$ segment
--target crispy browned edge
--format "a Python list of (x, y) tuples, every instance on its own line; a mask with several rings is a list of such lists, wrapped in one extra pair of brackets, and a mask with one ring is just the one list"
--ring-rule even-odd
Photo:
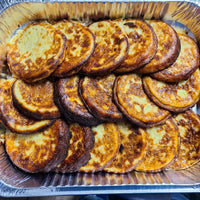
[[(174, 163), (176, 158), (177, 158), (180, 147), (180, 133), (179, 133), (177, 125), (175, 123), (172, 118), (170, 119), (169, 119), (175, 126), (176, 129), (178, 133), (178, 141), (179, 139), (178, 143), (177, 152), (174, 152), (174, 156), (173, 158), (167, 165), (155, 170), (140, 170), (143, 172), (151, 173), (155, 173), (160, 172), (166, 169), (172, 164)], [(141, 171), (139, 170), (135, 169), (137, 170), (135, 171)], [(139, 130), (138, 130), (139, 132), (141, 131)], [(148, 138), (148, 133), (147, 136)], [(147, 151), (148, 153), (148, 148)]]
[(91, 157), (90, 152), (93, 149), (94, 145), (94, 139), (95, 139), (93, 134), (90, 128), (88, 127), (83, 127), (84, 130), (86, 134), (85, 135), (85, 139), (86, 141), (84, 145), (85, 149), (85, 150), (84, 154), (79, 157), (75, 162), (70, 164), (70, 165), (62, 167), (56, 167), (54, 171), (58, 173), (58, 172), (65, 173), (70, 173), (75, 172), (79, 170), (81, 166), (83, 166), (87, 164)]
[(173, 77), (173, 75), (169, 77), (168, 73), (159, 73), (163, 71), (159, 71), (159, 72), (154, 74), (150, 74), (151, 77), (156, 79), (160, 81), (164, 81), (170, 83), (175, 83), (186, 80), (196, 71), (199, 66), (198, 64), (196, 67), (191, 70), (189, 70), (185, 73), (186, 74), (182, 73), (178, 76), (177, 77), (175, 73)]
[[(163, 70), (166, 68), (167, 68), (173, 64), (176, 60), (179, 55), (181, 47), (180, 40), (177, 33), (176, 32), (173, 27), (166, 23), (162, 21), (164, 23), (168, 25), (173, 31), (175, 35), (177, 42), (176, 48), (175, 49), (171, 57), (165, 62), (164, 67), (162, 67), (162, 71)], [(155, 67), (160, 69), (160, 66), (163, 66), (163, 64), (159, 64)], [(144, 66), (139, 69), (140, 70), (141, 68), (141, 72), (139, 71), (135, 71), (138, 73), (142, 73), (140, 74), (144, 73), (142, 72), (142, 68), (146, 66)], [(158, 21), (160, 20), (156, 20), (154, 21)], [(156, 70), (159, 71), (161, 70)], [(146, 72), (145, 74), (147, 74)]]
[[(117, 144), (118, 142), (118, 147), (113, 156), (114, 157), (110, 159), (105, 165), (100, 167), (95, 170), (91, 170), (85, 171), (79, 170), (79, 172), (88, 173), (93, 173), (101, 171), (111, 163), (115, 158), (119, 150), (121, 144), (120, 139), (120, 134), (117, 128), (118, 140)], [(92, 133), (93, 133), (93, 132), (91, 129)], [(86, 162), (85, 166), (87, 164)], [(95, 141), (95, 136), (94, 139)]]
[[(90, 105), (88, 101), (85, 99), (84, 98), (82, 94), (82, 91), (84, 78), (81, 78), (79, 82), (79, 93), (83, 102), (85, 106), (89, 111), (90, 113), (100, 120), (110, 122), (118, 122), (123, 120), (124, 118), (123, 114), (122, 112), (122, 117), (120, 118), (109, 117), (104, 114), (104, 112), (97, 112), (96, 111), (94, 107), (95, 106)], [(103, 107), (102, 110), (103, 111)]]
[[(67, 39), (63, 33), (58, 30), (55, 31), (55, 32), (60, 34), (64, 42), (62, 49), (62, 51), (58, 59), (54, 61), (56, 62), (52, 63), (52, 65), (48, 70), (44, 71), (41, 73), (37, 75), (30, 77), (32, 78), (27, 78), (19, 77), (24, 81), (30, 83), (32, 83), (35, 79), (35, 82), (42, 79), (39, 77), (49, 77), (46, 75), (49, 75), (50, 77), (49, 70), (57, 69), (56, 68), (59, 62), (60, 65), (60, 60), (63, 60), (64, 59), (63, 54), (65, 54), (66, 44)], [(8, 60), (9, 63), (9, 57), (7, 58)]]
[[(68, 77), (73, 75), (79, 72), (82, 68), (84, 63), (86, 63), (87, 59), (88, 61), (89, 59), (94, 52), (95, 48), (95, 45), (94, 46), (91, 54), (86, 56), (82, 61), (77, 64), (77, 66), (70, 70), (70, 71), (62, 73), (63, 74), (58, 74), (52, 73), (52, 77), (62, 78), (64, 77)], [(91, 30), (88, 28), (88, 30), (91, 34), (94, 42), (95, 43), (95, 37)], [(58, 67), (59, 69), (59, 66)]]
[[(130, 65), (127, 64), (122, 62), (121, 65), (122, 63), (122, 67), (121, 69), (119, 65), (114, 71), (115, 74), (122, 74), (134, 71), (134, 70), (139, 69), (143, 67), (144, 67), (144, 65), (150, 62), (154, 57), (156, 53), (156, 50), (154, 54), (151, 58), (149, 55), (149, 58), (145, 60), (144, 60), (137, 64), (137, 67), (135, 67), (136, 63), (134, 66)], [(158, 42), (157, 37), (152, 27), (147, 23), (143, 20), (139, 19), (137, 19), (143, 22), (149, 27), (153, 34), (153, 39), (155, 43), (156, 49), (157, 51)], [(133, 70), (132, 68), (133, 66)]]
[[(172, 75), (169, 76), (169, 75), (165, 69), (160, 71), (159, 72), (150, 74), (151, 77), (161, 81), (163, 81), (171, 83), (178, 82), (183, 80), (187, 80), (197, 69), (199, 66), (199, 55), (198, 53), (198, 58), (196, 59), (197, 65), (193, 68), (189, 70), (185, 71), (187, 72), (182, 72), (178, 77), (176, 74)], [(198, 47), (195, 41), (191, 38), (189, 38), (193, 40), (197, 49), (198, 49)]]
[[(27, 131), (27, 130), (20, 131), (15, 129), (11, 127), (9, 122), (8, 121), (5, 116), (2, 115), (2, 114), (0, 110), (0, 115), (1, 119), (0, 120), (6, 128), (7, 128), (12, 132), (14, 132), (18, 134), (30, 134), (38, 132), (40, 132), (46, 129), (54, 123), (55, 119), (49, 120), (49, 122), (37, 129)], [(21, 115), (25, 117), (24, 115), (19, 112)], [(30, 120), (32, 120), (31, 117)], [(37, 123), (37, 120), (36, 121)]]
[(120, 77), (117, 77), (114, 84), (113, 95), (114, 100), (117, 106), (121, 111), (127, 118), (131, 122), (137, 125), (145, 128), (149, 127), (153, 127), (154, 126), (164, 124), (167, 119), (171, 117), (171, 114), (167, 115), (166, 117), (161, 120), (157, 122), (152, 122), (146, 123), (139, 120), (135, 118), (131, 117), (124, 107), (119, 103), (116, 90), (117, 90), (117, 83)]
[(43, 126), (37, 129), (35, 129), (31, 131), (25, 131), (27, 130), (22, 131), (18, 131), (11, 127), (5, 118), (1, 116), (1, 121), (6, 128), (7, 128), (12, 132), (14, 132), (18, 134), (31, 134), (43, 131), (45, 130), (55, 122), (55, 119), (51, 120), (49, 120), (49, 123), (47, 123)]
[[(54, 120), (49, 120), (49, 123), (47, 123), (43, 126), (37, 129), (30, 131), (17, 131), (11, 127), (8, 121), (4, 115), (3, 116), (2, 112), (0, 108), (0, 122), (7, 128), (12, 132), (14, 132), (18, 134), (30, 134), (45, 130), (47, 128), (53, 124), (55, 120), (53, 119)], [(23, 114), (22, 115), (23, 117)]]
[[(63, 78), (64, 76), (68, 77), (72, 76), (78, 73), (80, 73), (78, 72), (82, 69), (83, 65), (82, 64), (78, 66), (74, 69), (72, 70), (71, 70), (64, 75)], [(90, 54), (90, 56), (91, 56), (91, 55)], [(85, 62), (86, 62), (86, 61), (85, 60)]]
[(69, 109), (67, 105), (63, 103), (62, 98), (62, 96), (59, 91), (58, 81), (54, 83), (54, 101), (55, 103), (58, 107), (61, 113), (66, 120), (70, 122), (76, 122), (80, 124), (80, 125), (87, 126), (95, 126), (102, 122), (97, 118), (95, 118), (91, 113), (91, 116), (89, 117), (83, 115), (79, 115), (79, 114), (74, 112), (70, 109)]
[(187, 110), (195, 105), (199, 100), (199, 98), (198, 98), (191, 104), (185, 107), (176, 107), (164, 104), (159, 101), (150, 91), (147, 84), (146, 83), (142, 78), (143, 86), (144, 90), (148, 97), (156, 104), (162, 108), (173, 112), (182, 112)]
[(63, 120), (59, 119), (58, 121), (60, 130), (59, 139), (59, 143), (56, 148), (56, 154), (55, 152), (56, 157), (47, 165), (45, 167), (42, 171), (44, 172), (48, 172), (52, 170), (54, 168), (61, 162), (63, 161), (66, 156), (69, 147), (69, 143), (71, 136), (69, 131), (69, 127), (68, 126)]
[(37, 120), (52, 119), (56, 119), (60, 117), (60, 114), (59, 111), (57, 115), (53, 114), (55, 115), (53, 115), (49, 112), (45, 114), (42, 114), (36, 110), (37, 111), (33, 112), (24, 107), (24, 105), (19, 102), (16, 96), (15, 91), (15, 86), (17, 79), (13, 84), (11, 89), (12, 93), (13, 104), (15, 108), (18, 108), (16, 109), (20, 111), (19, 112), (28, 117), (33, 118)]
[[(118, 60), (116, 60), (114, 64), (108, 68), (107, 69), (101, 68), (97, 70), (95, 70), (95, 72), (91, 71), (93, 72), (89, 71), (88, 73), (88, 70), (81, 70), (81, 72), (83, 75), (92, 76), (97, 76), (101, 75), (99, 76), (108, 75), (106, 74), (110, 73), (118, 67), (125, 59), (128, 53), (129, 47), (129, 45), (127, 37), (125, 33), (121, 30), (124, 35), (124, 39), (126, 42), (127, 48), (126, 46), (126, 51), (125, 55)], [(86, 61), (83, 65), (83, 69), (86, 64), (87, 67), (87, 63)], [(112, 23), (110, 20), (106, 20), (109, 21)], [(89, 59), (88, 60), (89, 62)]]

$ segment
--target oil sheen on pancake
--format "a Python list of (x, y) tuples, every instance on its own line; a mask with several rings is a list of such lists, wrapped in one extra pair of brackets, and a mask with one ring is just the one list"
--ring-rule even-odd
[(170, 116), (170, 113), (166, 110), (162, 109), (156, 105), (153, 101), (150, 100), (146, 94), (143, 89), (141, 76), (136, 74), (126, 74), (128, 75), (123, 75), (118, 77), (115, 82), (114, 91), (114, 100), (118, 107), (129, 120), (138, 125), (144, 127), (150, 127), (164, 123)]
[(131, 124), (127, 122), (121, 122), (117, 123), (120, 134), (121, 143), (119, 151), (116, 156), (116, 157), (111, 163), (108, 167), (104, 168), (104, 171), (116, 173), (124, 173), (132, 171), (142, 160), (145, 156), (147, 151), (147, 136), (145, 132), (139, 132), (138, 129)]
[(136, 170), (140, 171), (149, 172), (158, 172), (163, 170), (167, 168), (174, 160), (177, 155), (179, 146), (179, 134), (178, 129), (176, 125), (171, 118), (165, 122), (167, 123), (162, 125), (144, 129), (140, 128), (139, 130), (142, 132), (146, 132), (148, 139), (148, 148), (146, 156), (136, 169)]
[(0, 94), (1, 92), (0, 101), (0, 117), (4, 125), (13, 132), (17, 133), (28, 134), (44, 130), (45, 129), (53, 123), (53, 120), (36, 120), (26, 117), (22, 114), (14, 107), (12, 97), (11, 88), (14, 81), (13, 79), (10, 79), (6, 80), (0, 80)]
[(117, 24), (110, 21), (101, 21), (93, 23), (89, 26), (90, 31), (91, 30), (95, 37), (95, 48), (94, 52), (87, 62), (84, 65), (82, 69), (82, 73), (89, 75), (106, 75), (110, 72), (112, 71), (122, 63), (126, 57), (128, 52), (128, 41), (126, 36), (118, 25)]
[(184, 169), (190, 167), (200, 161), (200, 120), (199, 116), (194, 113), (194, 112), (190, 110), (186, 111), (186, 112), (178, 114), (173, 117), (174, 122), (177, 124), (179, 130), (180, 136), (180, 146), (179, 153), (175, 161), (169, 168), (172, 169), (177, 170)]
[(91, 158), (86, 165), (81, 167), (80, 170), (82, 172), (95, 172), (103, 170), (104, 168), (110, 164), (115, 157), (118, 151), (119, 151), (120, 143), (120, 134), (117, 125), (114, 123), (104, 123), (97, 126), (91, 128), (92, 131), (94, 135), (95, 141), (93, 149), (91, 151)]
[(166, 23), (162, 21), (154, 20), (151, 20), (147, 21), (153, 28), (156, 34), (158, 41), (158, 46), (156, 54), (152, 60), (146, 65), (137, 71), (137, 72), (142, 73), (151, 73), (159, 71), (164, 69), (168, 67), (174, 63), (178, 56), (180, 51), (180, 43), (179, 38), (176, 32), (171, 26)]
[(94, 137), (92, 131), (91, 132), (90, 128), (81, 126), (79, 124), (75, 123), (69, 125), (69, 130), (72, 136), (71, 140), (70, 138), (70, 143), (66, 158), (54, 169), (54, 171), (59, 172), (65, 173), (74, 172), (78, 171), (80, 167), (86, 164), (90, 158), (90, 152), (94, 145)]
[(114, 74), (111, 74), (106, 76), (100, 77), (96, 77), (94, 78), (85, 76), (80, 82), (80, 93), (82, 98), (85, 103), (86, 106), (90, 111), (93, 115), (102, 120), (109, 121), (117, 121), (122, 120), (123, 116), (121, 112), (118, 110), (117, 106), (113, 103), (112, 99), (113, 93), (113, 87), (115, 79), (116, 78)]
[(51, 25), (47, 23), (43, 22), (35, 22), (30, 24), (29, 24), (22, 30), (18, 30), (14, 36), (10, 40), (8, 44), (8, 48), (7, 59), (10, 70), (14, 76), (27, 82), (34, 82), (45, 78), (49, 76), (56, 69), (58, 64), (62, 62), (64, 58), (66, 46), (66, 39), (65, 35), (61, 33), (61, 32)]
[(187, 35), (185, 34), (179, 34), (178, 33), (181, 44), (181, 48), (180, 53), (176, 61), (169, 67), (163, 70), (152, 74), (151, 76), (156, 79), (159, 80), (167, 82), (178, 82), (183, 80), (187, 80), (191, 75), (199, 66), (199, 50), (197, 45), (194, 40)]
[(46, 119), (51, 119), (58, 118), (60, 117), (60, 113), (58, 108), (54, 103), (53, 95), (54, 91), (53, 83), (49, 81), (42, 81), (32, 84), (26, 83), (21, 80), (16, 80), (13, 85), (12, 88), (13, 102), (16, 107), (23, 113), (29, 117), (31, 117), (39, 120)]
[(75, 75), (70, 77), (61, 79), (56, 83), (55, 84), (55, 96), (54, 98), (57, 105), (59, 106), (60, 110), (65, 118), (69, 121), (78, 123), (85, 126), (92, 126), (96, 125), (100, 123), (100, 120), (95, 117), (91, 114), (90, 113), (85, 106), (79, 94), (79, 75)]
[(199, 99), (200, 91), (200, 72), (198, 68), (191, 76), (189, 79), (176, 83), (172, 84), (160, 81), (159, 81), (148, 76), (144, 77), (143, 80), (144, 88), (149, 97), (150, 98), (158, 105), (163, 108), (172, 111), (176, 112), (180, 112), (185, 111), (190, 108), (195, 104), (196, 104)]
[(67, 45), (66, 52), (64, 60), (61, 64), (54, 72), (52, 75), (55, 77), (63, 77), (70, 76), (78, 72), (81, 68), (83, 63), (88, 60), (89, 56), (90, 57), (94, 50), (94, 45), (95, 43), (94, 36), (87, 26), (82, 25), (78, 22), (75, 22), (64, 20), (58, 22), (53, 24), (53, 25), (65, 35), (67, 39)]
[(27, 172), (33, 173), (42, 172), (48, 172), (54, 168), (65, 158), (69, 143), (70, 136), (69, 132), (68, 127), (64, 121), (60, 120), (56, 120), (55, 123), (45, 130), (45, 131), (27, 135), (23, 134), (18, 134), (10, 132), (12, 131), (7, 130), (5, 138), (5, 144), (6, 150), (12, 162), (18, 167), (23, 170)]
[(127, 36), (129, 44), (129, 49), (128, 54), (126, 58), (122, 64), (113, 72), (117, 73), (123, 73), (130, 72), (143, 66), (151, 61), (155, 54), (157, 50), (157, 38), (155, 33), (152, 28), (149, 24), (142, 20), (136, 19), (127, 19), (125, 20), (118, 20), (114, 21), (116, 24), (120, 26)]

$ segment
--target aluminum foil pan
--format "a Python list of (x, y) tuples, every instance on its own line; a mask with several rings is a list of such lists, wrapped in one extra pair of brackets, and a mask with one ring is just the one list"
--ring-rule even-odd
[[(0, 145), (0, 196), (14, 197), (21, 196), (36, 196), (71, 195), (96, 194), (112, 194), (153, 193), (191, 192), (200, 192), (200, 163), (191, 168), (180, 171), (165, 171), (158, 173), (150, 173), (134, 172), (123, 174), (116, 174), (101, 172), (93, 174), (76, 173), (68, 174), (58, 174), (54, 173), (40, 174), (31, 174), (25, 173), (13, 166), (8, 158), (3, 145)], [(0, 0), (0, 68), (3, 68), (6, 57), (6, 42), (19, 26), (34, 20), (41, 19), (50, 19), (55, 20), (65, 18), (80, 20), (84, 23), (89, 23), (94, 20), (109, 18), (113, 19), (120, 18), (128, 18), (132, 17), (137, 18), (170, 20), (182, 23), (185, 27), (189, 28), (199, 44), (200, 42), (200, 2), (196, 0), (179, 1), (179, 2), (173, 0), (167, 1), (154, 0), (153, 2), (144, 0), (139, 2), (135, 1), (112, 1), (106, 0), (102, 2), (89, 0), (87, 2), (83, 1), (63, 1), (59, 0), (55, 1), (39, 0)], [(193, 109), (196, 113), (200, 114), (200, 102), (198, 107), (197, 104)]]

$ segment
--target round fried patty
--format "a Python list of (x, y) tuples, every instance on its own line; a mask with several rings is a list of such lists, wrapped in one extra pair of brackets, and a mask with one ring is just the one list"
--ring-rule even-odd
[(140, 171), (149, 172), (157, 172), (167, 168), (174, 160), (178, 153), (179, 145), (179, 133), (178, 129), (176, 125), (173, 121), (172, 119), (168, 119), (165, 124), (157, 126), (151, 128), (141, 129), (143, 128), (138, 129), (142, 132), (146, 132), (148, 139), (148, 148), (147, 153), (145, 157), (140, 164), (136, 168), (136, 170)]
[(40, 172), (48, 172), (54, 168), (65, 158), (69, 144), (70, 135), (69, 130), (67, 124), (63, 121), (59, 119), (55, 121), (55, 123), (45, 130), (45, 131), (27, 135), (23, 134), (17, 134), (10, 131), (6, 132), (5, 140), (5, 144), (6, 150), (12, 162), (18, 167), (23, 170), (27, 172), (35, 173)]
[(45, 78), (49, 76), (56, 69), (58, 64), (62, 62), (64, 58), (66, 46), (66, 39), (65, 35), (61, 33), (61, 32), (51, 25), (47, 23), (43, 22), (36, 22), (29, 24), (22, 30), (18, 30), (14, 36), (11, 39), (8, 44), (8, 48), (7, 59), (10, 70), (16, 77), (26, 81), (27, 82), (34, 82)]
[(74, 172), (78, 171), (80, 167), (86, 164), (90, 158), (90, 152), (92, 149), (94, 145), (94, 137), (92, 132), (90, 128), (81, 126), (79, 124), (75, 123), (69, 125), (69, 130), (72, 136), (70, 140), (70, 143), (66, 158), (54, 169), (54, 171), (59, 172), (65, 173)]
[(9, 79), (7, 80), (1, 80), (0, 83), (0, 91), (1, 95), (0, 102), (0, 117), (3, 123), (7, 128), (16, 133), (19, 133), (28, 134), (44, 130), (45, 129), (53, 123), (53, 120), (35, 120), (31, 118), (29, 118), (25, 116), (16, 109), (13, 104), (11, 88), (14, 81), (13, 79)]
[(192, 107), (199, 99), (200, 91), (200, 72), (198, 68), (191, 76), (190, 78), (184, 81), (172, 84), (160, 81), (154, 79), (149, 76), (144, 77), (143, 80), (144, 89), (151, 100), (155, 102), (156, 104), (165, 109), (176, 112), (181, 112), (187, 110), (187, 109)]
[(190, 167), (200, 161), (200, 120), (199, 116), (195, 114), (192, 110), (188, 110), (187, 112), (181, 113), (178, 114), (173, 117), (174, 122), (177, 124), (180, 135), (180, 146), (179, 153), (175, 161), (169, 168), (172, 169), (177, 170), (184, 169)]
[(148, 21), (147, 21), (153, 28), (156, 34), (158, 41), (158, 46), (157, 51), (153, 59), (146, 65), (137, 71), (139, 73), (151, 73), (159, 71), (168, 67), (173, 63), (174, 63), (178, 56), (180, 51), (180, 43), (179, 38), (176, 32), (171, 26), (166, 23), (162, 21), (154, 20), (150, 20)]
[(197, 45), (194, 40), (187, 35), (185, 34), (178, 34), (181, 44), (181, 48), (180, 53), (177, 59), (172, 65), (165, 69), (161, 71), (151, 74), (152, 77), (158, 80), (164, 81), (167, 82), (178, 82), (183, 80), (187, 80), (191, 75), (199, 66), (199, 50)]
[(95, 43), (94, 36), (88, 27), (82, 25), (78, 22), (75, 22), (64, 20), (53, 24), (53, 26), (57, 28), (59, 30), (65, 35), (67, 39), (67, 43), (65, 56), (64, 60), (58, 68), (53, 72), (52, 76), (57, 77), (63, 77), (70, 76), (79, 72), (81, 68), (83, 63), (88, 60), (89, 56), (90, 57), (94, 50), (94, 45)]
[(130, 72), (141, 67), (150, 62), (155, 55), (155, 54), (157, 50), (157, 38), (155, 33), (152, 28), (149, 24), (142, 20), (136, 19), (127, 19), (125, 20), (118, 20), (114, 21), (116, 24), (120, 26), (125, 33), (128, 39), (129, 45), (128, 55), (121, 65), (113, 72), (116, 73), (123, 73)]
[(13, 103), (21, 112), (29, 117), (31, 117), (39, 120), (46, 119), (51, 119), (58, 118), (60, 117), (60, 113), (58, 108), (54, 103), (54, 97), (53, 99), (54, 90), (53, 83), (49, 81), (42, 81), (33, 84), (29, 84), (24, 82), (21, 80), (16, 80), (13, 85), (12, 88)]
[(113, 95), (113, 87), (115, 79), (116, 78), (114, 74), (110, 74), (110, 75), (99, 77), (91, 78), (93, 77), (84, 77), (80, 82), (80, 93), (83, 100), (86, 106), (90, 111), (93, 115), (102, 120), (107, 121), (117, 121), (122, 120), (123, 116), (121, 112), (118, 110), (117, 106), (113, 103), (112, 99)]
[(124, 75), (117, 77), (114, 87), (114, 99), (116, 104), (126, 117), (134, 123), (140, 126), (146, 127), (150, 127), (164, 123), (170, 116), (170, 114), (168, 111), (161, 108), (157, 106), (154, 102), (150, 100), (144, 91), (143, 88), (141, 76), (136, 74), (126, 74), (128, 75)]
[(132, 171), (144, 158), (146, 154), (147, 150), (147, 136), (145, 132), (139, 132), (138, 129), (131, 124), (127, 122), (120, 122), (117, 124), (120, 134), (120, 138), (121, 142), (119, 151), (116, 156), (114, 160), (107, 166), (109, 167), (104, 168), (104, 171), (116, 173), (124, 173)]
[(117, 24), (110, 21), (100, 21), (94, 23), (89, 26), (90, 31), (91, 30), (95, 37), (95, 48), (94, 52), (87, 62), (83, 65), (82, 71), (84, 74), (91, 75), (106, 75), (110, 72), (114, 70), (119, 64), (123, 62), (123, 61), (127, 55), (128, 49), (128, 41), (126, 36), (121, 29)]

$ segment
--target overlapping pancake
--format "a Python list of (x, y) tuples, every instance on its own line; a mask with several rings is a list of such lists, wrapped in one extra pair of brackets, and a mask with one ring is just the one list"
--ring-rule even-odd
[(117, 73), (124, 73), (132, 71), (141, 67), (150, 62), (154, 56), (157, 50), (157, 38), (152, 28), (149, 24), (142, 20), (136, 19), (128, 19), (124, 20), (118, 20), (114, 21), (116, 24), (120, 26), (127, 36), (129, 44), (129, 49), (128, 54), (126, 58), (122, 64), (113, 72)]
[(60, 79), (55, 85), (55, 96), (54, 98), (56, 103), (60, 109), (61, 112), (66, 119), (73, 122), (77, 122), (85, 126), (92, 126), (96, 125), (100, 123), (100, 120), (95, 117), (91, 114), (89, 113), (82, 100), (79, 94), (79, 77), (78, 75), (74, 75), (74, 76), (66, 78)]
[(72, 137), (70, 141), (69, 149), (68, 149), (66, 158), (54, 169), (54, 171), (59, 172), (65, 173), (74, 172), (78, 171), (80, 167), (86, 164), (90, 158), (90, 152), (94, 145), (94, 137), (92, 132), (90, 128), (81, 126), (79, 124), (75, 123), (74, 124), (70, 124), (69, 128), (70, 134), (71, 132)]
[(90, 111), (93, 115), (102, 120), (107, 121), (117, 121), (122, 120), (123, 116), (116, 106), (113, 102), (112, 100), (113, 92), (113, 87), (115, 79), (116, 78), (114, 74), (111, 74), (106, 76), (100, 77), (93, 77), (95, 78), (85, 76), (80, 82), (79, 86), (81, 96), (85, 105)]
[(89, 28), (95, 36), (95, 48), (94, 52), (87, 62), (83, 65), (82, 71), (84, 74), (91, 75), (106, 75), (110, 72), (112, 71), (123, 62), (127, 55), (128, 49), (128, 41), (126, 36), (121, 29), (117, 24), (110, 21), (100, 21), (98, 22), (92, 23), (89, 27)]
[(53, 84), (49, 81), (38, 82), (33, 84), (26, 83), (21, 80), (16, 80), (12, 86), (12, 93), (14, 106), (18, 108), (23, 114), (28, 116), (39, 120), (46, 119), (52, 119), (60, 117), (60, 113), (58, 107), (54, 104), (54, 100), (53, 96), (54, 90)]
[(114, 123), (104, 123), (97, 126), (91, 128), (92, 131), (94, 135), (95, 141), (94, 146), (90, 153), (91, 153), (91, 158), (86, 165), (81, 167), (80, 170), (82, 172), (96, 172), (102, 170), (112, 162), (116, 155), (119, 150), (120, 144), (120, 134), (117, 125)]
[(48, 172), (54, 168), (65, 158), (69, 144), (70, 135), (69, 132), (68, 127), (64, 121), (60, 120), (56, 120), (55, 123), (45, 130), (45, 131), (27, 135), (23, 134), (19, 134), (13, 133), (8, 130), (5, 136), (5, 144), (6, 150), (12, 162), (18, 167), (23, 170), (27, 172), (33, 173), (42, 172)]
[(147, 151), (147, 136), (145, 132), (139, 132), (138, 129), (131, 124), (127, 122), (121, 122), (117, 124), (120, 134), (121, 143), (119, 151), (116, 156), (116, 157), (111, 163), (108, 167), (104, 168), (104, 171), (118, 173), (125, 173), (130, 171), (134, 169), (141, 161), (145, 156)]
[(187, 35), (185, 34), (179, 34), (178, 33), (181, 44), (181, 48), (180, 53), (176, 61), (169, 67), (163, 70), (152, 74), (151, 76), (156, 79), (167, 82), (178, 82), (183, 80), (187, 80), (191, 75), (199, 66), (199, 52), (198, 47), (194, 40)]
[(22, 30), (17, 31), (15, 35), (11, 39), (8, 44), (7, 60), (10, 70), (16, 77), (21, 79), (27, 82), (34, 82), (43, 79), (47, 77), (56, 69), (58, 64), (62, 62), (64, 58), (66, 46), (66, 39), (65, 35), (61, 33), (61, 32), (51, 25), (45, 22), (36, 22), (29, 24)]
[(146, 65), (137, 71), (139, 73), (151, 73), (159, 71), (164, 69), (168, 67), (174, 63), (178, 56), (180, 51), (180, 43), (179, 38), (176, 32), (171, 26), (166, 23), (162, 21), (156, 20), (150, 20), (148, 21), (147, 21), (153, 28), (156, 34), (158, 41), (158, 46), (156, 54), (152, 60)]
[(22, 133), (27, 134), (36, 132), (41, 131), (45, 129), (53, 123), (53, 120), (44, 120), (38, 121), (40, 120), (34, 120), (27, 117), (26, 117), (22, 114), (15, 108), (13, 104), (12, 97), (11, 88), (14, 81), (13, 79), (9, 79), (7, 80), (0, 80), (0, 94), (1, 92), (0, 101), (0, 117), (4, 125), (13, 132), (18, 133)]
[(124, 75), (117, 77), (114, 87), (114, 98), (115, 102), (119, 109), (123, 112), (126, 117), (134, 123), (140, 125), (138, 126), (146, 127), (150, 127), (164, 123), (170, 116), (170, 113), (166, 110), (162, 109), (155, 104), (155, 103), (151, 101), (145, 93), (143, 89), (141, 76), (136, 74), (127, 74), (129, 75)]
[(179, 153), (175, 161), (169, 168), (170, 169), (178, 170), (187, 168), (195, 164), (200, 161), (200, 120), (199, 116), (195, 114), (192, 110), (189, 110), (183, 113), (180, 113), (173, 117), (174, 122), (177, 124), (180, 134), (180, 146)]
[(94, 50), (95, 44), (94, 46), (95, 42), (94, 36), (88, 27), (82, 25), (78, 22), (74, 22), (65, 20), (63, 20), (52, 24), (65, 35), (67, 39), (67, 45), (66, 52), (64, 60), (58, 68), (53, 72), (52, 76), (57, 77), (63, 77), (70, 76), (78, 72), (81, 68), (83, 63), (90, 57)]
[(192, 107), (199, 100), (200, 90), (200, 72), (198, 68), (191, 76), (188, 80), (182, 81), (174, 84), (165, 82), (159, 81), (148, 76), (147, 76), (143, 78), (143, 82), (144, 88), (147, 94), (155, 103), (161, 107), (171, 111), (177, 112), (181, 112), (186, 110)]
[(148, 148), (147, 153), (145, 157), (142, 161), (136, 168), (136, 170), (140, 171), (149, 172), (156, 172), (161, 171), (167, 168), (174, 160), (177, 155), (179, 147), (179, 133), (178, 129), (176, 125), (173, 121), (172, 119), (168, 119), (165, 124), (157, 126), (150, 128), (142, 129), (141, 127), (139, 130), (140, 132), (144, 132), (147, 134), (148, 140)]

